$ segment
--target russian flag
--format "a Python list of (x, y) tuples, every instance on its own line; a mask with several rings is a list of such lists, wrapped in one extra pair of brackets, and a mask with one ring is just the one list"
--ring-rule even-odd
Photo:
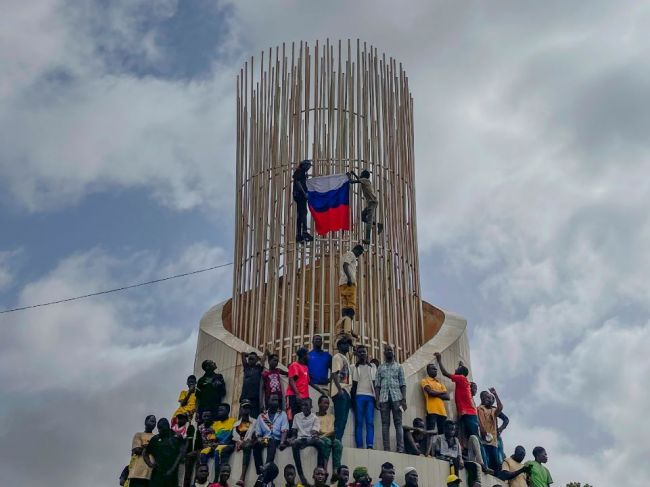
[(334, 174), (330, 175), (310, 178), (306, 181), (308, 197), (308, 202), (310, 211), (315, 224), (316, 233), (320, 235), (325, 235), (329, 232), (333, 231), (350, 229), (349, 209), (349, 180), (346, 174)]

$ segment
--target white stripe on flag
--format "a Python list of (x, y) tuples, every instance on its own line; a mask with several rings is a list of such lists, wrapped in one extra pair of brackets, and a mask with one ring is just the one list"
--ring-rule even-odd
[(347, 174), (334, 174), (323, 176), (319, 176), (307, 179), (306, 183), (308, 191), (323, 193), (337, 189), (344, 185), (348, 180)]

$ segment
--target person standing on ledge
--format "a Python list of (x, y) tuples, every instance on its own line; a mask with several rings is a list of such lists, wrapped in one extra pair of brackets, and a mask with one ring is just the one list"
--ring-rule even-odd
[(548, 457), (546, 450), (540, 446), (536, 446), (532, 452), (534, 459), (533, 461), (526, 462), (525, 467), (529, 468), (528, 475), (528, 483), (529, 487), (548, 487), (554, 482), (549, 471), (543, 464), (547, 463)]
[(217, 408), (222, 402), (223, 398), (226, 394), (226, 388), (225, 381), (222, 375), (215, 372), (218, 368), (213, 360), (204, 360), (201, 366), (205, 373), (199, 380), (196, 386), (196, 407), (200, 417), (202, 417), (204, 411), (211, 411), (212, 417), (216, 417)]
[(164, 417), (157, 421), (158, 434), (152, 437), (150, 441), (145, 448), (143, 458), (148, 467), (152, 469), (152, 473), (149, 485), (151, 487), (178, 487), (178, 466), (182, 456), (185, 452), (185, 444), (183, 439), (171, 430), (169, 421)]
[(136, 433), (133, 438), (132, 445), (132, 452), (133, 458), (130, 465), (128, 481), (130, 487), (145, 487), (149, 485), (149, 480), (152, 474), (152, 470), (144, 459), (144, 455), (145, 449), (152, 437), (154, 436), (153, 431), (156, 426), (156, 417), (153, 415), (148, 415), (145, 419), (145, 431)]
[(358, 258), (363, 254), (364, 250), (363, 245), (357, 245), (344, 254), (341, 258), (339, 285), (339, 292), (341, 312), (341, 318), (335, 326), (337, 339), (352, 336), (357, 337), (353, 330), (353, 321), (356, 313), (357, 295), (357, 274)]
[(309, 383), (311, 385), (318, 390), (321, 394), (325, 394), (325, 387), (330, 383), (330, 371), (332, 364), (332, 356), (329, 352), (322, 350), (323, 340), (321, 335), (315, 334), (312, 339), (312, 349), (308, 354), (308, 361)]
[(308, 160), (303, 160), (293, 174), (293, 189), (292, 193), (293, 199), (296, 204), (297, 212), (296, 242), (300, 243), (306, 241), (308, 242), (313, 241), (312, 235), (307, 231), (308, 197), (306, 182), (308, 175), (307, 175), (312, 163)]
[(406, 410), (407, 406), (405, 397), (406, 393), (406, 385), (403, 368), (394, 358), (394, 351), (393, 347), (389, 345), (384, 345), (384, 355), (385, 361), (378, 367), (375, 383), (376, 404), (379, 407), (382, 426), (382, 438), (384, 450), (390, 451), (390, 416), (393, 415), (393, 421), (396, 432), (396, 445), (398, 453), (404, 453), (404, 441), (402, 423), (402, 412)]
[[(497, 393), (494, 388), (490, 388), (489, 391), (482, 391), (480, 395), (481, 403), (477, 409), (479, 423), (481, 443), (488, 458), (484, 459), (490, 469), (497, 473), (500, 471), (501, 463), (498, 456), (497, 435), (497, 417), (503, 411), (503, 406)], [(496, 399), (496, 407), (493, 406)]]
[(473, 435), (479, 437), (479, 427), (477, 413), (472, 397), (470, 382), (467, 377), (469, 374), (469, 370), (461, 360), (454, 374), (450, 374), (443, 365), (440, 352), (434, 354), (443, 375), (453, 381), (455, 385), (454, 397), (459, 418), (459, 422), (463, 425), (465, 433), (468, 438)]
[[(351, 184), (361, 184), (362, 195), (366, 202), (366, 206), (362, 212), (362, 220), (365, 224), (365, 236), (362, 242), (367, 245), (370, 244), (370, 239), (372, 227), (376, 222), (377, 210), (379, 201), (370, 179), (370, 172), (364, 169), (358, 177), (352, 170), (347, 174)], [(377, 225), (379, 234), (383, 229), (383, 223)]]
[(423, 391), (427, 415), (426, 416), (426, 426), (427, 430), (436, 430), (439, 436), (444, 433), (444, 428), (447, 417), (444, 401), (448, 401), (450, 397), (445, 386), (437, 378), (437, 366), (433, 363), (429, 363), (426, 368), (427, 376), (421, 380), (420, 385)]

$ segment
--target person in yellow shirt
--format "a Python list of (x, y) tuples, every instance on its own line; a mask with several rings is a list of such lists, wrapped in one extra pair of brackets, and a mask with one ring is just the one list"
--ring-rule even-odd
[(450, 397), (445, 385), (440, 382), (437, 378), (438, 369), (434, 363), (429, 363), (426, 368), (427, 376), (420, 383), (424, 396), (427, 414), (426, 417), (426, 424), (427, 430), (436, 430), (438, 434), (443, 434), (445, 422), (447, 419), (447, 414), (444, 401), (448, 401)]
[(335, 437), (335, 417), (329, 412), (330, 401), (328, 396), (322, 394), (318, 401), (318, 410), (317, 415), (320, 421), (320, 425), (318, 443), (318, 465), (326, 468), (331, 454), (332, 454), (333, 470), (336, 471), (341, 464), (343, 446), (341, 441)]
[(190, 375), (186, 382), (188, 389), (180, 392), (178, 400), (180, 404), (179, 406), (172, 416), (172, 425), (176, 425), (176, 419), (179, 414), (185, 413), (189, 419), (194, 417), (196, 410), (196, 388), (197, 380), (194, 375)]

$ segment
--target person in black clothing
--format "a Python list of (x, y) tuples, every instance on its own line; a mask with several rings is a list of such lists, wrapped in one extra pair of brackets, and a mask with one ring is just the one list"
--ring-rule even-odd
[(199, 380), (196, 387), (196, 392), (197, 410), (201, 418), (204, 411), (210, 411), (215, 418), (217, 408), (222, 402), (226, 392), (225, 380), (221, 374), (215, 372), (217, 367), (214, 361), (210, 360), (204, 360), (201, 366), (205, 373)]
[(197, 412), (195, 416), (196, 422), (196, 426), (192, 424), (189, 425), (186, 433), (185, 442), (185, 456), (184, 460), (185, 466), (185, 471), (182, 487), (190, 487), (192, 479), (192, 474), (195, 468), (196, 461), (198, 457), (198, 450), (200, 447), (201, 441), (201, 437), (197, 427), (202, 423), (202, 421)]
[(171, 430), (169, 422), (166, 418), (162, 418), (157, 422), (158, 434), (152, 437), (143, 454), (143, 459), (148, 466), (153, 469), (149, 485), (151, 487), (178, 487), (178, 466), (185, 449), (184, 440), (178, 435)]
[(241, 354), (244, 374), (242, 388), (240, 396), (240, 403), (247, 401), (250, 405), (250, 416), (256, 419), (260, 411), (260, 402), (262, 387), (262, 373), (264, 369), (263, 365), (260, 363), (258, 355), (254, 352), (242, 352)]
[(297, 217), (296, 240), (298, 243), (305, 241), (313, 241), (313, 238), (307, 230), (307, 187), (306, 185), (307, 175), (312, 163), (308, 160), (303, 160), (293, 174), (293, 199), (296, 204), (297, 210)]

